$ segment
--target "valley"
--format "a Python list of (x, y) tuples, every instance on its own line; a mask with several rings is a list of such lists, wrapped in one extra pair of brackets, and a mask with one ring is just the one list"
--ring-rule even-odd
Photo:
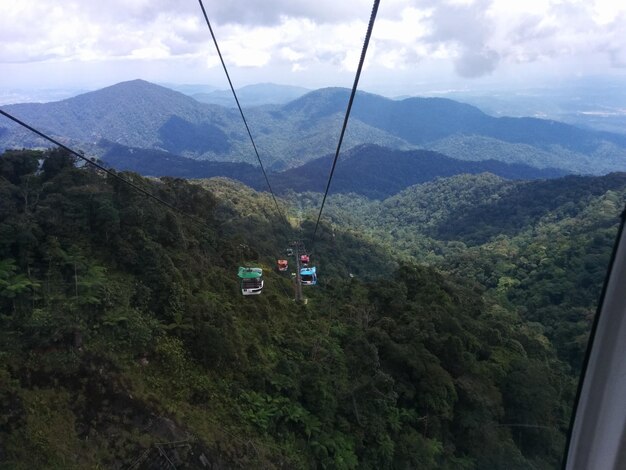
[(620, 470), (626, 467), (626, 361), (626, 35), (626, 4), (606, 0), (464, 1), (208, 2), (81, 2), (21, 0), (0, 8), (0, 470), (559, 470)]
[[(310, 237), (320, 193), (288, 191), (279, 201), (290, 222), (286, 226), (272, 208), (270, 195), (224, 177), (188, 182), (178, 178), (144, 179), (133, 173), (124, 174), (177, 208), (206, 222), (200, 224), (160, 206), (114, 179), (80, 167), (64, 152), (12, 151), (0, 157), (1, 220), (0, 307), (1, 382), (0, 454), (10, 467), (31, 468), (41, 466), (125, 468), (144, 457), (158, 443), (177, 440), (225, 467), (366, 468), (418, 466), (422, 468), (555, 468), (559, 464), (582, 355), (626, 194), (626, 175), (618, 173), (600, 177), (570, 176), (532, 181), (506, 179), (487, 173), (441, 177), (374, 199), (350, 192), (331, 195), (327, 216), (312, 254), (320, 274), (320, 286), (307, 289), (308, 306), (294, 305), (290, 278), (275, 272), (272, 267), (291, 239)], [(263, 267), (266, 282), (263, 294), (251, 300), (240, 295), (235, 272), (243, 262)], [(190, 464), (193, 455), (181, 448), (177, 457)]]

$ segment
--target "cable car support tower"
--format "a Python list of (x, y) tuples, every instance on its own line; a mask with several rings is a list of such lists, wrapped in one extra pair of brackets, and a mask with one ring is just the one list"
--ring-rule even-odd
[(301, 304), (303, 303), (306, 304), (306, 299), (303, 298), (301, 276), (301, 269), (300, 252), (304, 250), (303, 243), (299, 241), (295, 241), (290, 244), (293, 248), (293, 254), (295, 258), (295, 262), (296, 270), (294, 278), (294, 285), (295, 299), (296, 303)]

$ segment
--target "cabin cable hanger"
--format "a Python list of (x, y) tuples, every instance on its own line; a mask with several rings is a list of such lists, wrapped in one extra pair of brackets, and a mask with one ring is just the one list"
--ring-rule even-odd
[[(202, 0), (199, 0), (200, 7), (209, 30), (221, 63), (237, 106), (251, 143), (256, 157), (258, 161), (278, 214), (289, 227), (289, 222), (285, 214), (280, 208), (266, 172), (240, 103), (228, 71), (212, 27), (210, 22)], [(255, 295), (260, 294), (263, 288), (262, 272), (260, 268), (250, 268), (240, 267), (238, 276), (241, 280), (241, 289), (243, 295)], [(283, 286), (279, 284), (285, 293), (288, 295)]]
[(311, 249), (313, 249), (315, 242), (319, 224), (331, 183), (344, 137), (353, 103), (358, 86), (358, 84), (364, 63), (379, 5), (380, 0), (374, 0), (374, 2), (366, 34), (363, 45), (359, 63), (344, 119), (339, 139), (330, 173), (320, 209), (317, 219), (312, 239)]
[(170, 203), (146, 190), (129, 180), (121, 176), (114, 171), (96, 162), (91, 160), (78, 152), (40, 131), (22, 121), (4, 110), (0, 109), (0, 114), (4, 116), (25, 128), (63, 149), (82, 160), (87, 164), (94, 166), (108, 175), (126, 184), (142, 194), (167, 207), (176, 213), (186, 217), (203, 226), (206, 226), (206, 223), (197, 217), (180, 210)]
[(256, 146), (246, 119), (236, 93), (225, 63), (215, 35), (204, 6), (202, 0), (199, 1), (200, 6), (220, 60), (239, 111), (255, 153), (257, 159), (276, 208), (279, 215), (287, 222), (287, 218), (279, 206), (265, 169)]

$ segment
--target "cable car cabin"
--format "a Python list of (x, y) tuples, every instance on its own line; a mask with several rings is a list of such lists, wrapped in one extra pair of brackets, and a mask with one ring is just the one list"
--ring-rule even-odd
[(238, 276), (241, 281), (241, 291), (244, 296), (261, 294), (264, 284), (262, 276), (262, 269), (260, 268), (239, 267)]
[(317, 283), (316, 267), (309, 267), (300, 269), (301, 285), (316, 285)]
[(291, 256), (293, 256), (294, 252), (293, 253), (293, 249), (289, 248), (286, 251), (286, 255), (290, 257)]
[(280, 272), (284, 272), (288, 270), (288, 262), (289, 261), (285, 260), (280, 259), (282, 260), (277, 260), (277, 270)]
[(300, 261), (304, 266), (308, 265), (309, 261), (309, 256), (305, 254), (300, 256)]

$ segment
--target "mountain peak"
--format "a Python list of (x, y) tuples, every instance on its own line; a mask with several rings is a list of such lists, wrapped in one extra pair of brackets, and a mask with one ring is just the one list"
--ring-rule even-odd
[[(337, 113), (345, 113), (350, 94), (350, 89), (339, 87), (328, 87), (312, 91), (297, 99), (283, 106), (283, 110), (289, 112), (296, 112), (307, 113), (314, 117), (321, 117), (331, 115)], [(381, 96), (375, 95), (362, 91), (358, 91), (354, 106), (362, 106), (372, 104), (379, 104), (390, 100)]]
[(345, 103), (350, 92), (347, 88), (333, 87), (329, 87), (312, 91), (284, 105), (283, 109), (287, 111), (309, 111), (315, 106), (320, 112), (324, 110), (328, 112), (338, 109), (340, 100), (344, 104), (345, 109)]
[(124, 85), (134, 85), (132, 84), (141, 85), (156, 85), (144, 79), (136, 78), (138, 79), (135, 79), (124, 81), (118, 83), (113, 85), (113, 86)]
[(178, 96), (184, 99), (189, 99), (186, 95), (165, 87), (153, 83), (142, 79), (136, 79), (128, 81), (120, 82), (98, 90), (79, 95), (73, 98), (69, 98), (69, 100), (76, 99), (86, 96), (95, 96), (99, 95), (103, 96), (115, 94), (141, 93), (146, 94), (161, 94), (173, 96)]

